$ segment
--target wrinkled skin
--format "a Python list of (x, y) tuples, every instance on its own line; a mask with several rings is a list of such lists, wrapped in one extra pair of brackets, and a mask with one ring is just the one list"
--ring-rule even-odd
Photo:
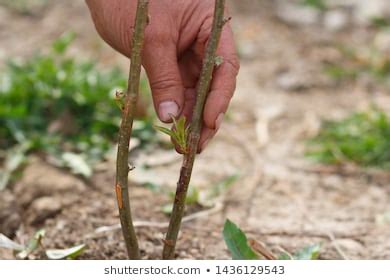
[[(213, 20), (214, 0), (151, 0), (149, 6), (150, 23), (146, 29), (144, 50), (142, 55), (143, 65), (150, 81), (155, 109), (160, 120), (164, 122), (171, 122), (171, 115), (178, 117), (183, 114), (190, 120), (195, 101), (195, 88), (201, 69), (205, 48), (210, 35)], [(213, 79), (205, 107), (203, 118), (204, 122), (199, 147), (199, 151), (203, 150), (219, 128), (235, 89), (239, 65), (231, 28), (228, 23), (223, 29), (217, 55), (222, 56), (224, 61), (214, 72)], [(131, 48), (131, 41), (137, 2), (136, 0), (86, 0), (98, 33), (105, 41), (115, 49), (130, 58)]]

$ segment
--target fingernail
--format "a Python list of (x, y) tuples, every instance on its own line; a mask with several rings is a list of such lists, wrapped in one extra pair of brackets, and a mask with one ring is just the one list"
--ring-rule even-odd
[(179, 108), (175, 101), (165, 101), (161, 103), (160, 102), (158, 111), (160, 119), (165, 122), (167, 122), (171, 120), (171, 115), (175, 116), (176, 118), (179, 112)]
[(220, 113), (217, 118), (215, 124), (216, 130), (220, 130), (219, 129), (223, 121), (225, 113), (224, 115), (224, 113)]
[(201, 152), (203, 152), (209, 143), (210, 139), (207, 140), (203, 143), (201, 148)]

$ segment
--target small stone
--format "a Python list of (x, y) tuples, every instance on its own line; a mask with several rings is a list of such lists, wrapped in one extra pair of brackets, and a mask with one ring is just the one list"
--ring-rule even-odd
[(84, 191), (86, 187), (84, 182), (80, 179), (73, 176), (64, 171), (58, 169), (36, 158), (31, 158), (30, 163), (24, 170), (22, 178), (14, 185), (14, 193), (18, 198), (17, 202), (21, 207), (26, 208), (38, 198), (48, 196), (59, 195), (64, 198), (75, 192)]
[(386, 30), (383, 31), (379, 32), (378, 32), (375, 37), (374, 41), (374, 45), (377, 50), (384, 54), (384, 58), (386, 55), (390, 56), (390, 31)]
[(324, 27), (330, 31), (338, 31), (342, 30), (347, 27), (348, 23), (348, 17), (345, 12), (344, 12), (340, 10), (335, 10), (331, 11), (328, 11), (324, 16)]
[(0, 193), (0, 233), (2, 233), (11, 239), (15, 234), (16, 230), (20, 227), (21, 221), (20, 210), (16, 203), (15, 198), (10, 192), (6, 190)]
[(307, 26), (317, 24), (319, 23), (320, 19), (321, 12), (313, 8), (300, 5), (293, 4), (283, 1), (278, 5), (277, 17), (284, 22), (292, 25), (303, 26)]
[(255, 42), (248, 40), (247, 40), (243, 42), (239, 42), (239, 47), (240, 57), (246, 59), (252, 59), (258, 55), (258, 46)]
[(361, 244), (356, 241), (352, 239), (338, 239), (334, 241), (340, 248), (340, 249), (348, 255), (348, 252), (353, 252), (356, 254), (360, 254), (366, 249)]
[(31, 205), (28, 211), (30, 214), (28, 218), (28, 222), (31, 224), (38, 224), (43, 223), (46, 219), (51, 218), (58, 214), (61, 210), (62, 206), (60, 201), (57, 199), (53, 197), (42, 197), (40, 198), (35, 200)]

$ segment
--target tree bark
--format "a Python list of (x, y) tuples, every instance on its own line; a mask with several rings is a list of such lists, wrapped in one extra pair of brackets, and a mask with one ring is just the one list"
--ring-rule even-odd
[(200, 134), (202, 126), (204, 106), (209, 90), (213, 72), (216, 61), (216, 52), (223, 27), (227, 20), (224, 18), (225, 0), (216, 0), (215, 5), (213, 24), (211, 34), (207, 46), (200, 76), (197, 86), (196, 102), (190, 127), (189, 135), (187, 141), (187, 151), (184, 155), (175, 197), (173, 209), (171, 216), (168, 230), (164, 242), (163, 255), (163, 259), (173, 259), (179, 230), (185, 207), (185, 202), (188, 188), (191, 177), (194, 162), (197, 151), (200, 138)]
[(116, 168), (116, 180), (115, 189), (119, 211), (120, 221), (129, 259), (140, 259), (138, 243), (132, 220), (128, 187), (128, 181), (129, 165), (128, 160), (130, 139), (132, 130), (133, 120), (135, 114), (137, 101), (139, 93), (139, 89), (141, 65), (141, 56), (144, 40), (144, 32), (148, 22), (148, 6), (149, 0), (138, 0), (132, 44), (131, 61), (127, 92), (124, 97), (124, 106), (122, 112), (122, 120), (119, 132), (118, 146)]

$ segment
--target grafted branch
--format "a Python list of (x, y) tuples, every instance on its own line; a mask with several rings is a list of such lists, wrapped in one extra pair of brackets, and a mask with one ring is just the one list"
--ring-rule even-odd
[(176, 243), (185, 207), (185, 202), (188, 188), (191, 177), (194, 162), (198, 147), (202, 125), (204, 106), (209, 90), (213, 72), (216, 61), (216, 52), (223, 27), (227, 20), (224, 17), (225, 0), (216, 0), (215, 5), (213, 25), (210, 37), (207, 46), (200, 76), (197, 86), (196, 103), (194, 109), (187, 142), (187, 151), (184, 155), (175, 197), (173, 209), (168, 230), (164, 242), (163, 259), (173, 259), (175, 250)]

